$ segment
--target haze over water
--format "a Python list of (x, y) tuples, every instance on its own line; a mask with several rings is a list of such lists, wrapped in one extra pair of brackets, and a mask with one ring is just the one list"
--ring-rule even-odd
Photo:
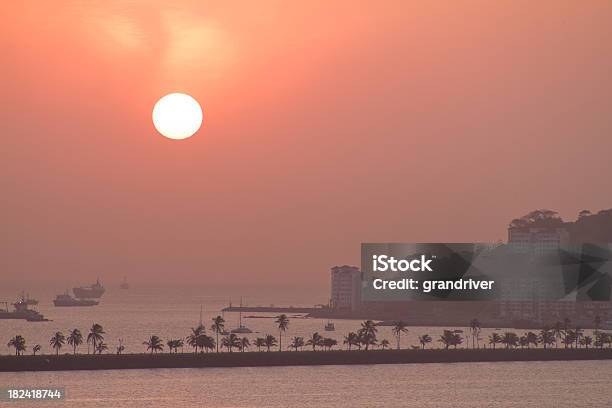
[[(0, 384), (21, 384), (63, 386), (67, 391), (67, 399), (61, 406), (68, 408), (122, 407), (191, 408), (248, 408), (263, 407), (280, 408), (419, 407), (456, 407), (483, 408), (496, 407), (509, 408), (606, 407), (612, 399), (612, 390), (609, 385), (612, 368), (612, 361), (547, 362), (477, 363), (345, 366), (238, 368), (128, 370), (66, 372), (0, 373)], [(57, 402), (49, 403), (37, 403), (37, 407), (58, 407)]]

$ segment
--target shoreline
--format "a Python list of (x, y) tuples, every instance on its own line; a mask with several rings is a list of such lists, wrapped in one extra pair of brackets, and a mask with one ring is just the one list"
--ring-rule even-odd
[(5, 356), (0, 356), (0, 372), (95, 370), (133, 369), (174, 368), (241, 367), (300, 366), (335, 365), (403, 364), (440, 363), (555, 361), (601, 360), (612, 360), (612, 348), (600, 349), (474, 349), (443, 350), (439, 349), (419, 350), (390, 350), (348, 351), (344, 350), (326, 351), (290, 351), (214, 353), (193, 353), (125, 354), (121, 355), (111, 354), (96, 355), (84, 354)]

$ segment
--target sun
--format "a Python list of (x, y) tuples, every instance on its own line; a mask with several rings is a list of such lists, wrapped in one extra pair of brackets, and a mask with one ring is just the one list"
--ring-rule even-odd
[(152, 114), (153, 123), (159, 133), (168, 138), (178, 140), (189, 138), (197, 132), (202, 123), (203, 115), (202, 110), (198, 102), (192, 96), (182, 93), (172, 93), (164, 96), (155, 104)]

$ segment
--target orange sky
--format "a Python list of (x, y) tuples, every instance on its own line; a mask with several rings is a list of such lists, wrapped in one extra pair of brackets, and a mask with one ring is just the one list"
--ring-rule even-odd
[[(581, 209), (612, 208), (612, 164), (611, 77), (612, 2), (606, 1), (469, 1), (273, 2), (148, 2), (29, 2), (3, 6), (0, 28), (0, 60), (2, 144), (0, 166), (1, 200), (0, 269), (9, 279), (38, 278), (86, 282), (98, 275), (109, 280), (128, 275), (133, 280), (179, 280), (211, 283), (304, 284), (326, 288), (331, 265), (357, 262), (362, 241), (481, 241), (505, 238), (506, 222), (535, 208), (551, 207), (570, 219)], [(171, 91), (188, 92), (204, 107), (204, 126), (194, 138), (178, 142), (164, 139), (153, 130), (150, 111), (159, 97)]]

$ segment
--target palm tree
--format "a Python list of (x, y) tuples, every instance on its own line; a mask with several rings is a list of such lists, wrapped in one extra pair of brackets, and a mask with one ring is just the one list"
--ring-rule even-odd
[(204, 334), (205, 328), (201, 325), (197, 326), (199, 327), (193, 328), (191, 330), (191, 334), (187, 336), (186, 341), (187, 339), (187, 344), (194, 348), (194, 353), (197, 353), (199, 346), (200, 348), (201, 338)]
[(539, 340), (543, 345), (544, 349), (546, 349), (548, 345), (550, 345), (554, 343), (554, 332), (549, 329), (548, 327), (544, 327), (540, 332), (539, 336)]
[(576, 332), (572, 330), (568, 330), (563, 340), (565, 347), (573, 348), (574, 343), (576, 340), (577, 336)]
[(529, 340), (528, 342), (527, 335), (525, 334), (519, 338), (518, 341), (521, 348), (522, 349), (523, 349), (529, 345)]
[(396, 336), (397, 340), (397, 348), (399, 351), (400, 347), (401, 334), (404, 333), (408, 332), (406, 323), (400, 320), (401, 321), (398, 321), (394, 322), (392, 330), (393, 335)]
[(381, 346), (384, 351), (388, 346), (389, 348), (389, 341), (387, 339), (383, 339), (381, 342)]
[(583, 331), (581, 328), (577, 327), (576, 326), (575, 333), (575, 338), (574, 336), (575, 344), (576, 348), (578, 348), (579, 342), (580, 340), (583, 336)]
[(276, 345), (276, 339), (274, 336), (270, 335), (266, 335), (265, 339), (264, 340), (265, 348), (266, 346), (268, 353), (270, 350), (270, 348)]
[(530, 331), (526, 334), (528, 345), (528, 349), (531, 344), (535, 345), (533, 346), (536, 347), (537, 347), (538, 343), (539, 343), (537, 334), (534, 333)]
[(557, 321), (554, 326), (553, 325), (552, 331), (554, 335), (555, 348), (558, 348), (558, 340), (565, 336), (565, 331), (563, 327), (563, 323), (559, 321)]
[(207, 352), (208, 354), (209, 350), (212, 351), (216, 348), (216, 343), (215, 338), (212, 337), (207, 335), (201, 335), (199, 339), (198, 343), (200, 347)]
[(164, 345), (163, 347), (162, 339), (155, 335), (153, 335), (146, 341), (142, 344), (147, 346), (147, 350), (151, 350), (151, 354), (156, 353), (163, 350)]
[(456, 348), (455, 341), (456, 341), (454, 332), (450, 330), (444, 330), (443, 333), (438, 340), (439, 342), (443, 343), (444, 346), (447, 351), (450, 345), (455, 345)]
[[(476, 342), (478, 342), (480, 332), (481, 328), (481, 324), (477, 318), (475, 318), (470, 321), (470, 328), (472, 340), (472, 348), (476, 348)], [(479, 349), (479, 345), (478, 343), (478, 347)]]
[(371, 320), (366, 320), (361, 324), (361, 328), (358, 333), (361, 334), (361, 343), (364, 344), (366, 352), (368, 350), (370, 345), (376, 345), (376, 337), (377, 329), (375, 323)]
[(327, 349), (329, 352), (333, 346), (337, 345), (337, 340), (330, 338), (324, 338), (322, 341), (322, 343), (323, 347)]
[(182, 338), (179, 338), (175, 340), (174, 348), (176, 353), (178, 352), (178, 348), (181, 348), (181, 353), (183, 353), (184, 341)]
[(97, 350), (98, 354), (102, 354), (102, 352), (108, 350), (108, 347), (106, 343), (102, 342), (98, 343), (98, 344), (96, 348), (96, 352)]
[(250, 342), (248, 338), (246, 337), (242, 337), (244, 338), (240, 339), (240, 345), (239, 345), (241, 352), (244, 352), (246, 348), (250, 347)]
[[(87, 340), (88, 346), (91, 342), (93, 345), (94, 354), (95, 354), (97, 346), (98, 343), (103, 342), (105, 333), (102, 326), (96, 323), (94, 324), (93, 324), (87, 337)], [(88, 349), (88, 354), (89, 352), (89, 347)]]
[(518, 345), (519, 341), (519, 337), (513, 332), (505, 332), (502, 338), (501, 343), (504, 344), (506, 349), (514, 347)]
[(426, 344), (432, 342), (432, 338), (427, 334), (425, 334), (418, 337), (418, 338), (421, 345), (422, 349), (425, 349)]
[(292, 344), (291, 342), (290, 347), (295, 349), (297, 352), (299, 347), (301, 349), (304, 345), (305, 344), (304, 339), (303, 337), (294, 337), (292, 340)]
[(215, 332), (216, 336), (216, 343), (217, 347), (216, 350), (218, 354), (219, 350), (219, 334), (224, 332), (224, 325), (225, 321), (222, 316), (217, 316), (211, 320), (213, 321), (212, 328), (213, 332)]
[(83, 340), (83, 338), (82, 334), (79, 329), (75, 328), (69, 332), (69, 336), (67, 338), (67, 343), (73, 347), (73, 354), (76, 354), (76, 350), (78, 346), (82, 344)]
[[(570, 327), (571, 321), (568, 317), (567, 317), (565, 317), (563, 323), (565, 336), (567, 336), (569, 325)], [(569, 343), (565, 341), (566, 340), (564, 336), (564, 339), (565, 348), (567, 348), (568, 344)]]
[(265, 339), (261, 337), (257, 337), (259, 338), (256, 338), (255, 343), (254, 343), (258, 350), (259, 351), (261, 351), (261, 347), (265, 347)]
[(37, 355), (35, 354), (41, 350), (41, 346), (39, 344), (35, 344), (32, 349), (33, 353), (33, 355)]
[(61, 348), (65, 343), (65, 337), (62, 332), (57, 332), (51, 337), (50, 341), (50, 345), (56, 350), (56, 355), (58, 355)]
[(489, 336), (489, 345), (490, 343), (493, 347), (493, 349), (495, 349), (497, 344), (501, 343), (502, 339), (500, 335), (499, 334), (494, 332), (494, 333)]
[(15, 349), (15, 355), (21, 355), (26, 349), (26, 342), (24, 337), (20, 335), (17, 335), (11, 339), (6, 346), (10, 347), (14, 347)]
[(286, 330), (288, 327), (289, 323), (289, 319), (286, 314), (282, 314), (277, 317), (277, 318), (275, 322), (277, 323), (279, 330), (279, 351), (282, 351), (282, 335)]
[(176, 343), (176, 340), (174, 339), (169, 339), (166, 343), (167, 347), (168, 345), (169, 353), (172, 353), (172, 351), (175, 347)]
[(322, 346), (323, 337), (317, 332), (316, 332), (314, 333), (313, 333), (311, 338), (307, 340), (306, 345), (311, 346), (312, 346), (314, 352), (315, 351), (317, 346)]
[(582, 338), (581, 336), (580, 343), (581, 345), (585, 346), (586, 349), (590, 348), (589, 347), (593, 342), (593, 338), (590, 336), (583, 336)]
[(227, 348), (229, 352), (232, 352), (233, 348), (239, 348), (240, 346), (240, 340), (236, 334), (232, 333), (230, 335), (223, 337), (221, 344), (222, 347), (226, 347)]
[(347, 336), (345, 336), (344, 340), (344, 344), (348, 344), (348, 348), (349, 352), (351, 350), (351, 346), (360, 344), (359, 343), (359, 338), (357, 334), (353, 332), (349, 332)]

